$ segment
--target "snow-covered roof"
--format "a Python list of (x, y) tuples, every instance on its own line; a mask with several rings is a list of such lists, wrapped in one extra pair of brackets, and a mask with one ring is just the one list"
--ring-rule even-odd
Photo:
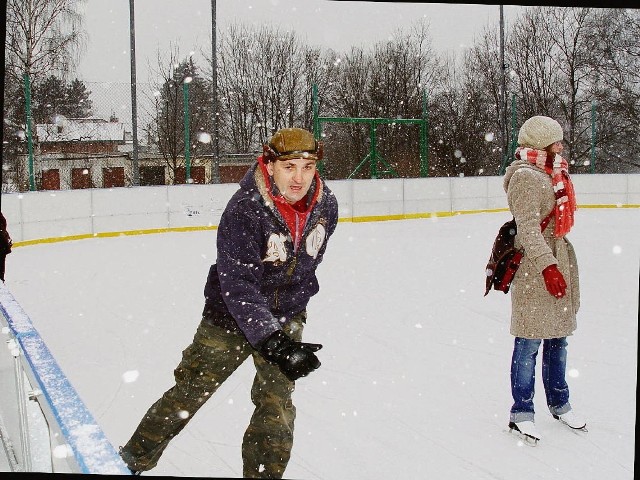
[(95, 117), (90, 117), (86, 118), (65, 118), (55, 123), (47, 124), (36, 124), (36, 135), (39, 142), (89, 141), (124, 141), (124, 124), (117, 122), (110, 122), (104, 119)]

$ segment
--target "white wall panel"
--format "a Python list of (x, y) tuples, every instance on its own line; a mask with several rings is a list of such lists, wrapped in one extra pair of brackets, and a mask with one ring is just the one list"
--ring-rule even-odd
[(465, 177), (452, 180), (452, 211), (478, 210), (488, 208), (488, 186), (487, 177)]
[(436, 178), (428, 178), (404, 179), (404, 213), (409, 215), (441, 212), (450, 210), (452, 202), (451, 193), (451, 178), (440, 177)]
[(339, 214), (340, 218), (353, 218), (353, 180), (332, 180), (327, 182), (328, 187), (334, 194), (338, 202)]
[(628, 197), (627, 203), (636, 205), (640, 204), (640, 175), (626, 175), (627, 179)]
[(403, 179), (389, 179), (387, 180), (376, 179), (372, 180), (353, 180), (353, 199), (354, 203), (353, 214), (354, 217), (402, 215), (404, 210), (403, 205)]
[[(92, 234), (168, 228), (203, 227), (218, 225), (222, 212), (228, 201), (238, 188), (238, 184), (208, 184), (147, 187), (28, 192), (2, 195), (2, 209), (14, 242)], [(351, 180), (334, 180), (327, 183), (338, 199), (340, 219), (347, 221), (364, 217), (391, 217), (454, 212), (503, 209), (507, 208), (506, 195), (502, 188), (503, 176), (488, 177)], [(640, 174), (618, 175), (572, 175), (580, 205), (640, 205)]]
[(168, 189), (169, 225), (173, 228), (197, 226), (212, 226), (218, 224), (223, 211), (228, 201), (238, 188), (237, 184), (226, 184), (216, 185), (209, 184), (205, 185), (177, 185)]

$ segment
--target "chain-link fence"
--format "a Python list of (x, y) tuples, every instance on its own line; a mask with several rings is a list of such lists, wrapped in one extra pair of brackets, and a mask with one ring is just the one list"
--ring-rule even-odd
[[(23, 114), (25, 118), (23, 126), (14, 121), (4, 146), (3, 165), (3, 191), (47, 190), (184, 183), (216, 183), (222, 181), (238, 181), (240, 175), (255, 158), (248, 160), (247, 155), (213, 156), (212, 134), (196, 123), (190, 127), (189, 121), (197, 118), (201, 105), (188, 99), (189, 85), (185, 83), (174, 88), (176, 95), (160, 94), (158, 88), (150, 84), (138, 83), (135, 88), (137, 129), (134, 136), (132, 115), (133, 95), (131, 85), (127, 83), (99, 82), (81, 82), (82, 92), (79, 96), (51, 101), (51, 91), (46, 95), (31, 86), (25, 76)], [(70, 108), (78, 103), (82, 103), (82, 108)]]
[[(30, 118), (30, 128), (22, 128), (16, 123), (10, 142), (4, 142), (3, 191), (46, 190), (191, 183), (237, 182), (255, 159), (259, 145), (243, 152), (216, 150), (211, 123), (213, 109), (210, 96), (187, 83), (169, 82), (162, 87), (141, 83), (136, 84), (137, 130), (134, 136), (132, 117), (132, 89), (129, 83), (83, 82), (82, 116), (74, 116), (74, 110), (54, 103), (36, 91), (25, 97), (24, 115)], [(502, 174), (513, 158), (519, 127), (533, 109), (526, 100), (513, 94), (508, 100), (506, 115), (507, 154), (498, 144), (501, 136), (492, 134), (497, 127), (465, 124), (457, 136), (452, 136), (439, 111), (441, 98), (425, 99), (418, 126), (402, 124), (410, 119), (349, 119), (350, 123), (328, 122), (321, 130), (316, 127), (326, 119), (315, 107), (312, 116), (315, 133), (324, 139), (326, 157), (319, 169), (329, 179), (483, 175)], [(597, 102), (585, 100), (573, 112), (571, 123), (560, 111), (557, 117), (565, 132), (566, 155), (574, 173), (626, 173), (637, 170), (637, 164), (627, 162), (606, 144), (616, 130), (616, 122), (606, 116), (600, 119)], [(235, 113), (222, 111), (218, 118), (222, 124)], [(25, 93), (31, 87), (25, 81)]]

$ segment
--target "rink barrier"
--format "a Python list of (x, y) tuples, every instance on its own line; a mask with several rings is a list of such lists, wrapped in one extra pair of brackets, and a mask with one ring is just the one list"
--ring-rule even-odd
[[(169, 228), (149, 229), (144, 230), (140, 229), (124, 231), (107, 232), (59, 237), (44, 238), (12, 243), (14, 247), (20, 247), (39, 244), (55, 243), (82, 239), (140, 235), (164, 233), (217, 230), (217, 225), (208, 226), (180, 227)], [(391, 215), (340, 218), (338, 222), (342, 223), (347, 222), (351, 223), (425, 219), (437, 217), (447, 217), (472, 214), (509, 212), (509, 208), (499, 208), (501, 209), (471, 210), (448, 212), (437, 212)], [(596, 205), (578, 205), (579, 209), (597, 209), (606, 208), (612, 209), (625, 208), (631, 208), (635, 209), (640, 208), (640, 204), (598, 204)]]
[[(3, 336), (7, 336), (7, 349), (0, 353), (4, 388), (0, 411), (4, 451), (11, 471), (28, 472), (131, 475), (131, 473), (80, 398), (26, 314), (4, 284), (0, 281), (0, 320)], [(44, 435), (50, 454), (47, 458), (34, 460), (35, 450), (30, 444), (35, 441), (42, 443)], [(40, 435), (32, 428), (38, 421), (44, 425), (45, 433)], [(13, 363), (14, 382), (9, 383), (7, 371), (12, 368), (9, 363)]]
[[(227, 202), (238, 188), (238, 184), (208, 184), (204, 185), (184, 185), (26, 192), (2, 195), (2, 209), (8, 224), (8, 229), (16, 247), (40, 243), (101, 237), (216, 229)], [(505, 212), (508, 206), (503, 186), (504, 177), (485, 176), (481, 177), (446, 177), (374, 180), (327, 180), (328, 185), (338, 200), (340, 222), (359, 222), (399, 220), (450, 216), (459, 214)], [(580, 208), (640, 208), (640, 174), (583, 174), (572, 176)]]

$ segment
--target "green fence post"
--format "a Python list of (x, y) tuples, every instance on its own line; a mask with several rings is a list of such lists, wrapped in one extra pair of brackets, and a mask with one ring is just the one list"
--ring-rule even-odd
[(28, 150), (28, 165), (29, 187), (30, 191), (35, 191), (34, 165), (33, 152), (33, 143), (31, 126), (32, 122), (31, 111), (31, 95), (29, 75), (25, 73), (23, 77), (24, 81), (25, 98), (26, 104), (25, 106), (26, 110), (26, 134)]
[[(517, 141), (517, 119), (516, 102), (516, 98), (515, 94), (512, 94), (511, 121), (511, 139), (509, 151), (509, 162), (513, 160), (515, 153)], [(506, 170), (506, 164), (505, 167)]]
[(516, 124), (517, 120), (516, 115), (516, 105), (515, 94), (512, 94), (511, 109), (511, 138), (509, 143), (508, 141), (507, 151), (503, 153), (503, 157), (499, 173), (501, 175), (503, 175), (509, 162), (509, 159), (513, 159), (515, 153), (516, 137)]
[[(319, 108), (318, 89), (317, 84), (312, 84), (312, 100), (313, 122), (313, 131), (314, 137), (318, 143), (321, 138), (321, 131), (319, 117)], [(320, 160), (318, 163), (318, 170), (320, 175), (323, 176), (324, 174), (324, 160)]]
[(183, 82), (183, 100), (184, 122), (184, 131), (185, 153), (185, 183), (190, 183), (191, 178), (190, 171), (190, 142), (189, 125), (188, 86), (190, 82), (190, 77), (187, 77)]
[(316, 140), (319, 140), (319, 123), (318, 116), (319, 110), (318, 93), (318, 89), (317, 84), (312, 84), (312, 101), (313, 123), (313, 132)]
[(424, 90), (422, 97), (422, 121), (420, 124), (420, 173), (421, 177), (428, 177), (428, 110), (426, 90)]
[(377, 146), (376, 130), (376, 126), (375, 122), (370, 122), (370, 153), (371, 157), (370, 162), (370, 178), (374, 179), (378, 179), (377, 165), (378, 161)]

